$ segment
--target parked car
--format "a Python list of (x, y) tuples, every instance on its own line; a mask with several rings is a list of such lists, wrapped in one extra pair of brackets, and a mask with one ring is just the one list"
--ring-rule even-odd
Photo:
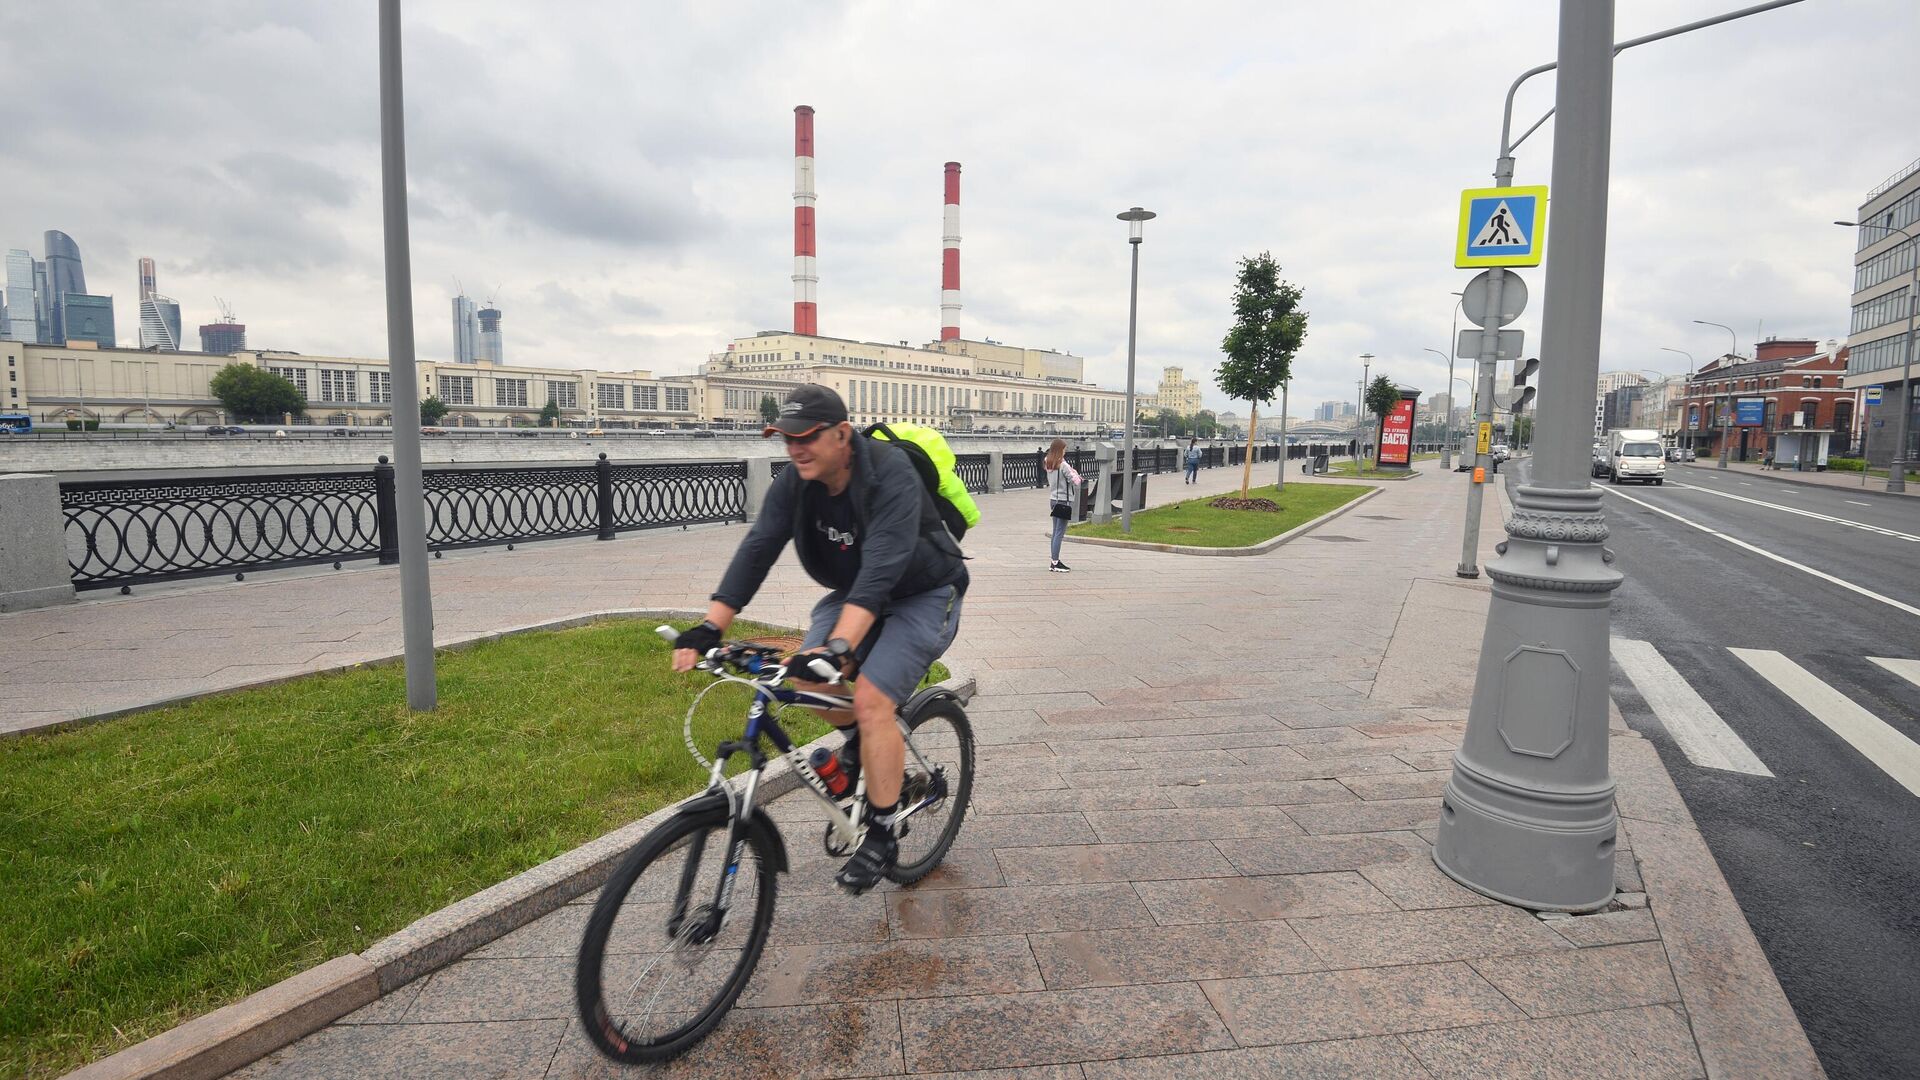
[(1503, 462), (1510, 459), (1512, 455), (1510, 447), (1505, 444), (1493, 444), (1490, 448), (1490, 454), (1497, 462)]
[(1590, 477), (1597, 478), (1610, 477), (1612, 471), (1610, 457), (1604, 450), (1594, 450), (1590, 472)]
[(1681, 448), (1677, 447), (1668, 447), (1665, 452), (1665, 459), (1669, 462), (1679, 462), (1683, 461), (1683, 452)]
[(1697, 459), (1695, 450), (1689, 447), (1682, 450), (1684, 462), (1695, 462)]

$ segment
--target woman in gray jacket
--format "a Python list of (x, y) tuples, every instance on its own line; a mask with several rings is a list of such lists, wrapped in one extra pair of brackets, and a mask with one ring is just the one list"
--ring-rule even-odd
[(1083, 482), (1081, 476), (1066, 460), (1066, 442), (1056, 437), (1042, 461), (1050, 494), (1050, 511), (1052, 522), (1050, 571), (1055, 572), (1069, 572), (1070, 568), (1060, 560), (1061, 546), (1071, 514), (1074, 489)]

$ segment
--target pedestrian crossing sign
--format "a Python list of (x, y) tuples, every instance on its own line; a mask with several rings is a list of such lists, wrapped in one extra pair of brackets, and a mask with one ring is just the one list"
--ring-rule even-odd
[(1456, 268), (1537, 266), (1543, 261), (1545, 215), (1548, 193), (1546, 185), (1483, 189), (1469, 189), (1462, 192), (1456, 248)]

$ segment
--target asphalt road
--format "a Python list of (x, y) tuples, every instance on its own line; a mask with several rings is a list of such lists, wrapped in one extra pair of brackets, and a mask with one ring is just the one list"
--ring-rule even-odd
[[(1920, 659), (1920, 502), (1671, 465), (1666, 484), (1611, 488), (1603, 504), (1624, 583), (1612, 599), (1613, 693), (1629, 724), (1656, 744), (1831, 1077), (1920, 1076), (1920, 844), (1920, 797), (1895, 777), (1920, 749), (1920, 685), (1869, 658)], [(1698, 764), (1673, 733), (1689, 725), (1673, 718), (1690, 687), (1749, 751), (1758, 775)], [(1881, 764), (1815, 716), (1838, 716), (1845, 731), (1876, 730)], [(1849, 705), (1891, 728), (1892, 738)]]

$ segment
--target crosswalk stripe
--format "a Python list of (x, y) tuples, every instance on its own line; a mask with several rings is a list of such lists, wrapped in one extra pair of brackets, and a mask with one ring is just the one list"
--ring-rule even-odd
[(1688, 759), (1704, 767), (1767, 777), (1774, 775), (1704, 699), (1686, 681), (1649, 642), (1615, 637), (1612, 641), (1612, 655)]
[(1781, 654), (1770, 650), (1729, 648), (1732, 653), (1916, 796), (1920, 796), (1920, 746)]
[(1893, 673), (1902, 677), (1915, 684), (1920, 686), (1920, 660), (1873, 657), (1867, 657), (1870, 661)]

